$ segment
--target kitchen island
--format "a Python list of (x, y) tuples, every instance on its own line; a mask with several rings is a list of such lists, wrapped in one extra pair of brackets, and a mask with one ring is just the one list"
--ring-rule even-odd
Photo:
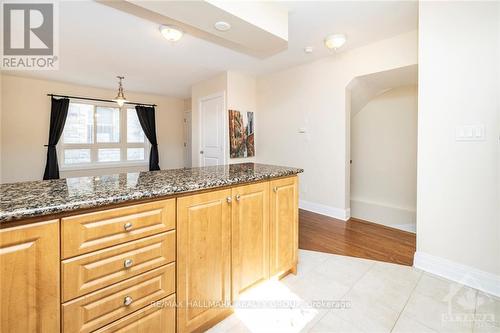
[(0, 220), (1, 332), (109, 332), (120, 330), (171, 332), (192, 332), (207, 329), (231, 313), (231, 304), (238, 299), (239, 293), (273, 276), (283, 276), (296, 270), (298, 241), (298, 200), (297, 175), (301, 169), (249, 163), (199, 168), (191, 168), (7, 184), (0, 185)]

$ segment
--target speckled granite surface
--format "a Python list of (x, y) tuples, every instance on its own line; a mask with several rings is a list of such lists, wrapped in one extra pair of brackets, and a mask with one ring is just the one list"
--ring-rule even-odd
[(56, 180), (23, 182), (0, 185), (0, 223), (32, 217), (38, 217), (51, 214), (67, 212), (84, 208), (92, 208), (135, 200), (160, 197), (168, 195), (184, 193), (204, 189), (208, 189), (297, 174), (304, 171), (301, 169), (250, 163), (237, 164), (199, 168), (174, 169), (150, 172), (126, 173), (103, 176), (70, 178)]

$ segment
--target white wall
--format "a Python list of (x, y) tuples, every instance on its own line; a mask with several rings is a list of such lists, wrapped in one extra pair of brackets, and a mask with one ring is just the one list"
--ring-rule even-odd
[[(101, 89), (58, 82), (34, 79), (8, 75), (4, 73), (2, 77), (1, 101), (3, 110), (1, 123), (2, 149), (1, 161), (2, 167), (2, 183), (31, 180), (38, 180), (42, 178), (46, 161), (46, 144), (48, 140), (50, 113), (50, 98), (45, 94), (53, 93), (93, 97), (107, 99), (115, 95), (116, 91)], [(159, 146), (160, 164), (161, 169), (183, 167), (183, 129), (182, 125), (184, 105), (183, 100), (164, 96), (130, 92), (126, 91), (126, 96), (131, 100), (157, 104), (156, 115), (157, 137)], [(108, 174), (119, 172), (147, 170), (146, 167), (112, 168), (65, 172), (61, 172), (61, 177)]]
[[(260, 77), (257, 81), (257, 94), (258, 124), (257, 161), (262, 162), (300, 167), (306, 169), (300, 181), (300, 197), (302, 206), (344, 219), (349, 216), (349, 164), (349, 117), (346, 111), (349, 99), (346, 95), (346, 87), (354, 77), (395, 68), (417, 64), (417, 31), (397, 36), (311, 63)], [(305, 128), (307, 133), (302, 134), (298, 133), (298, 128)]]
[(392, 89), (372, 99), (358, 112), (351, 118), (351, 158), (353, 162), (351, 166), (351, 216), (357, 218), (415, 232), (417, 147), (417, 86), (407, 86)]
[[(199, 166), (200, 162), (200, 155), (199, 153), (201, 149), (200, 142), (200, 117), (199, 102), (201, 98), (218, 93), (222, 93), (226, 96), (227, 84), (227, 73), (225, 72), (211, 79), (203, 81), (193, 85), (191, 89), (191, 93), (192, 129), (191, 133), (192, 145), (192, 166)], [(227, 106), (227, 98), (225, 97), (226, 101)]]
[[(417, 248), (416, 265), (425, 269), (431, 269), (441, 266), (428, 264), (431, 259), (448, 263), (448, 273), (468, 267), (466, 273), (482, 277), (481, 285), (486, 288), (496, 282), (496, 291), (500, 295), (500, 150), (499, 146), (500, 120), (500, 2), (420, 2), (419, 25), (419, 104), (417, 202)], [(455, 140), (456, 126), (483, 123), (486, 127), (486, 140), (477, 142), (459, 142)], [(460, 279), (459, 274), (452, 278)]]
[[(250, 111), (255, 112), (255, 117), (256, 145), (259, 139), (258, 128), (258, 117), (256, 105), (256, 79), (254, 76), (235, 71), (227, 71), (211, 79), (200, 82), (192, 86), (191, 109), (192, 107), (192, 166), (199, 166), (199, 151), (201, 151), (199, 133), (200, 129), (199, 100), (204, 97), (218, 93), (223, 92), (225, 95), (226, 108), (224, 117), (225, 121), (225, 135), (228, 139), (228, 114), (227, 110)], [(245, 158), (230, 158), (229, 145), (229, 140), (226, 138), (226, 159), (229, 164), (236, 163), (253, 162), (257, 159), (255, 157)]]

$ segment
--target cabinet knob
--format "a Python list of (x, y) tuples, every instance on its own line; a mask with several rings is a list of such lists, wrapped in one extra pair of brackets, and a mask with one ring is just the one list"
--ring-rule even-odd
[(240, 196), (238, 193), (235, 197), (238, 202), (240, 200)]
[(277, 187), (273, 187), (273, 191), (276, 192), (277, 192), (278, 188)]
[(132, 228), (133, 224), (129, 222), (128, 222), (123, 225), (125, 226), (123, 226), (126, 231), (130, 230)]
[(226, 199), (227, 203), (231, 203), (232, 201), (231, 195), (230, 197), (229, 195)]
[(124, 299), (123, 305), (124, 304), (126, 306), (128, 306), (132, 304), (133, 302), (133, 301), (132, 297), (128, 296), (127, 295)]
[(133, 266), (134, 263), (132, 259), (126, 259), (124, 262), (124, 266), (125, 268), (129, 268)]

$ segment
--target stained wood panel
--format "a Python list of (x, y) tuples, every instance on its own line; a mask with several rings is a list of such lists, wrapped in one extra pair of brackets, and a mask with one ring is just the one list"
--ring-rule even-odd
[(290, 177), (271, 181), (270, 186), (271, 190), (270, 199), (270, 271), (271, 275), (281, 275), (289, 271), (295, 272), (297, 263), (298, 233), (298, 200), (297, 177)]
[(62, 219), (62, 254), (63, 258), (67, 258), (112, 246), (166, 231), (171, 230), (175, 228), (175, 199), (159, 201), (112, 209), (68, 217)]
[(232, 190), (234, 202), (232, 208), (232, 281), (233, 301), (238, 298), (239, 293), (252, 286), (269, 278), (269, 182), (237, 187)]
[[(167, 296), (175, 292), (175, 264), (172, 263), (111, 286), (89, 294), (64, 304), (62, 308), (63, 328), (65, 333), (76, 332), (84, 333), (91, 332)], [(127, 297), (130, 301), (130, 304), (125, 303)]]
[(59, 220), (53, 220), (46, 222), (0, 230), (0, 329), (1, 333), (36, 332), (59, 332), (60, 322), (59, 308), (60, 304), (59, 283)]
[(231, 312), (229, 307), (231, 291), (230, 272), (230, 241), (231, 219), (231, 190), (223, 190), (179, 198), (177, 202), (177, 234), (178, 240), (177, 263), (177, 296), (180, 306), (177, 310), (177, 332), (191, 332), (200, 329), (217, 317)]
[[(62, 283), (63, 301), (67, 301), (74, 298), (123, 280), (168, 263), (175, 261), (176, 251), (176, 240), (175, 231), (171, 231), (127, 243), (62, 261)], [(126, 267), (125, 260), (131, 260), (133, 265)]]
[(146, 333), (148, 332), (175, 333), (175, 307), (168, 304), (175, 304), (175, 294), (161, 300), (157, 303), (154, 303), (128, 316), (114, 322), (94, 332), (95, 333)]

